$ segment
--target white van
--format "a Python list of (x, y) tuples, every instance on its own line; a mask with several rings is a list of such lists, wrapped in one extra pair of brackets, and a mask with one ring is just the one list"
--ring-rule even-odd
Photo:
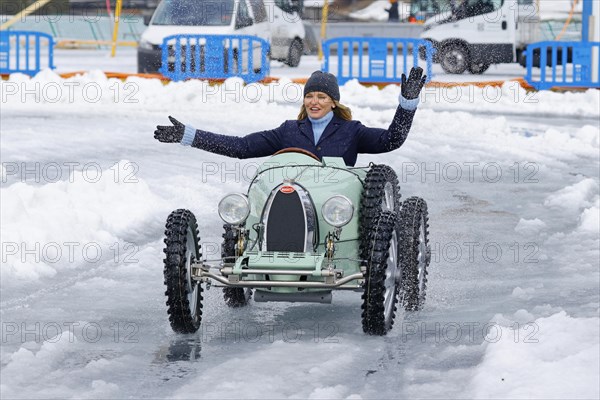
[(520, 62), (528, 44), (540, 41), (540, 21), (530, 0), (463, 0), (458, 6), (448, 7), (445, 12), (432, 17), (425, 22), (421, 38), (430, 41), (437, 51), (433, 61), (441, 64), (444, 71), (450, 74), (462, 74), (467, 70), (473, 74), (481, 74), (487, 70), (491, 64)]
[(148, 23), (148, 28), (142, 33), (138, 48), (138, 73), (151, 73), (158, 72), (161, 66), (161, 45), (165, 37), (176, 34), (201, 34), (246, 35), (257, 36), (270, 42), (270, 59), (282, 61), (293, 67), (298, 66), (303, 50), (303, 41), (305, 37), (304, 25), (299, 15), (299, 7), (290, 0), (226, 0), (162, 0)]

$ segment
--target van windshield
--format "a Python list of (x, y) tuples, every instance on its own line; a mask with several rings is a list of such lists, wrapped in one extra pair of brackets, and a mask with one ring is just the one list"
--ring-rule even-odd
[(234, 6), (234, 0), (162, 0), (156, 10), (151, 25), (158, 25), (197, 26), (225, 26), (230, 25), (232, 18)]

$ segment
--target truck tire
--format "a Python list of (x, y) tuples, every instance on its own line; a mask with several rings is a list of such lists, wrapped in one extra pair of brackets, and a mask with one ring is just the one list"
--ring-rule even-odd
[[(223, 290), (224, 300), (228, 306), (233, 308), (242, 307), (248, 305), (253, 291), (249, 288), (241, 288), (225, 287)], [(222, 236), (223, 237), (222, 252), (222, 257), (235, 257), (237, 239), (236, 231), (228, 224), (223, 225), (225, 231)]]
[(475, 74), (479, 75), (485, 73), (483, 72), (487, 71), (490, 66), (489, 64), (483, 63), (471, 63), (468, 68), (468, 69), (471, 74)]
[(428, 233), (429, 223), (427, 205), (423, 199), (418, 197), (410, 197), (403, 202), (399, 218), (400, 234), (399, 252), (402, 269), (402, 280), (400, 296), (402, 306), (408, 311), (417, 311), (421, 309), (425, 301), (427, 277), (427, 269), (431, 256), (431, 251), (429, 245)]
[(444, 71), (449, 74), (463, 74), (470, 64), (469, 55), (467, 49), (462, 45), (458, 43), (450, 43), (443, 47), (441, 56), (440, 57), (440, 63)]
[(362, 311), (362, 326), (365, 333), (371, 335), (384, 335), (393, 327), (398, 296), (401, 271), (398, 256), (398, 240), (399, 236), (397, 220), (397, 215), (393, 212), (383, 211), (375, 220), (368, 234), (369, 252), (367, 259), (367, 270), (365, 276)]
[(289, 49), (287, 58), (285, 62), (288, 66), (293, 67), (298, 67), (303, 51), (303, 46), (302, 41), (296, 38), (292, 42)]
[(200, 283), (191, 277), (191, 266), (194, 261), (201, 259), (197, 223), (194, 215), (189, 210), (179, 209), (170, 214), (167, 220), (164, 241), (166, 245), (164, 252), (166, 256), (164, 260), (164, 282), (167, 287), (165, 294), (167, 298), (166, 304), (168, 308), (169, 319), (173, 332), (186, 334), (196, 332), (200, 327), (202, 312), (202, 293), (203, 289)]

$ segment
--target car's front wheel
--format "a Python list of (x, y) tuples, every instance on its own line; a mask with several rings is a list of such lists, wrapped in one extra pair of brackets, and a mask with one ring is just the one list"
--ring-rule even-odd
[(169, 318), (172, 329), (178, 333), (194, 333), (199, 329), (202, 315), (202, 285), (192, 277), (192, 266), (195, 261), (201, 259), (197, 223), (194, 215), (189, 210), (179, 209), (170, 213), (166, 225), (165, 236), (164, 282), (167, 287), (166, 293)]
[(383, 211), (375, 220), (368, 234), (367, 241), (369, 243), (366, 262), (367, 266), (363, 296), (362, 315), (362, 324), (364, 332), (371, 335), (384, 335), (391, 329), (394, 322), (401, 271), (399, 263), (398, 245), (399, 235), (397, 229), (397, 217), (395, 213)]

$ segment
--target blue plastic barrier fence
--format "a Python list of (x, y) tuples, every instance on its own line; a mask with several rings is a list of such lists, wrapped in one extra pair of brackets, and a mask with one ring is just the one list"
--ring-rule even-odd
[(30, 31), (0, 31), (0, 73), (4, 74), (17, 73), (22, 73), (30, 75), (34, 75), (44, 68), (54, 69), (53, 60), (53, 50), (54, 44), (53, 37), (46, 33)]
[[(529, 84), (539, 90), (545, 90), (554, 87), (579, 87), (600, 88), (600, 71), (592, 71), (592, 60), (598, 62), (600, 50), (600, 42), (569, 42), (547, 41), (530, 44), (527, 48), (525, 53), (527, 65), (527, 73), (525, 78)], [(539, 66), (540, 70), (534, 68)]]
[(426, 72), (428, 82), (433, 78), (432, 67), (435, 50), (429, 41), (419, 39), (399, 38), (340, 37), (323, 41), (323, 50), (325, 57), (323, 67), (324, 71), (333, 73), (337, 76), (339, 84), (343, 84), (349, 80), (354, 79), (364, 82), (384, 83), (385, 82), (396, 83), (400, 82), (402, 73), (407, 74), (410, 67), (421, 65)]
[(231, 77), (240, 77), (247, 83), (259, 81), (269, 75), (270, 67), (267, 57), (269, 45), (266, 40), (254, 36), (244, 35), (186, 35), (180, 34), (165, 37), (162, 44), (162, 64), (160, 72), (171, 80), (178, 81), (191, 78), (214, 79), (223, 79)]

